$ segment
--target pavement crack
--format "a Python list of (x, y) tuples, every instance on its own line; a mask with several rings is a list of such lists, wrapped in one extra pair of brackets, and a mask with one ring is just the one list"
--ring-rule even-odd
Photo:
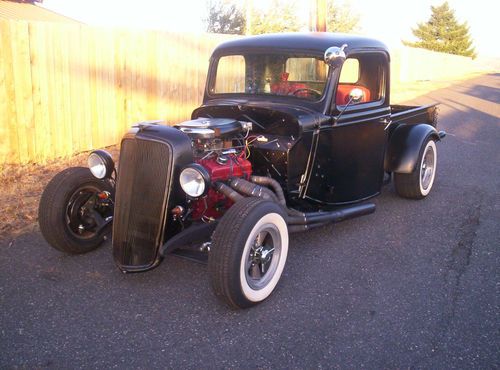
[(460, 284), (462, 276), (466, 271), (470, 263), (474, 241), (476, 238), (478, 229), (480, 224), (481, 208), (482, 199), (480, 199), (473, 208), (471, 207), (464, 221), (461, 225), (459, 231), (459, 236), (458, 241), (451, 252), (451, 257), (447, 267), (447, 271), (445, 279), (449, 286), (449, 291), (448, 295), (450, 299), (450, 304), (447, 310), (445, 310), (442, 325), (443, 334), (447, 332), (456, 314), (456, 307), (460, 294)]
[[(470, 263), (474, 243), (480, 223), (482, 199), (481, 196), (469, 209), (464, 220), (461, 224), (458, 231), (458, 241), (452, 249), (449, 260), (446, 266), (445, 282), (448, 287), (446, 294), (449, 303), (443, 309), (443, 315), (442, 319), (438, 325), (439, 329), (438, 333), (431, 342), (431, 349), (432, 353), (430, 357), (434, 357), (443, 345), (443, 341), (447, 334), (456, 314), (456, 308), (460, 294), (460, 285), (462, 276), (466, 271)], [(422, 359), (409, 366), (415, 368), (420, 367)]]
[(461, 278), (470, 263), (470, 256), (471, 258), (473, 244), (480, 224), (481, 202), (479, 202), (476, 206), (471, 208), (466, 217), (459, 230), (459, 236), (458, 241), (451, 251), (451, 257), (447, 267), (446, 281), (453, 286), (458, 287)]

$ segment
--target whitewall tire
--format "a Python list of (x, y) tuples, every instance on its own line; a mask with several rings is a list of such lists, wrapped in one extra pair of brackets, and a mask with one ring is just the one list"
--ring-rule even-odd
[(437, 148), (435, 142), (431, 137), (424, 142), (421, 148), (415, 169), (410, 173), (394, 173), (394, 181), (396, 190), (399, 195), (406, 198), (417, 199), (421, 199), (427, 196), (431, 191), (435, 181), (437, 166)]
[(212, 245), (209, 260), (209, 271), (213, 289), (216, 296), (233, 308), (247, 308), (259, 303), (268, 298), (275, 289), (281, 277), (287, 259), (289, 240), (287, 227), (282, 207), (275, 203), (257, 198), (245, 198), (232, 206), (224, 215), (219, 222), (212, 239)]

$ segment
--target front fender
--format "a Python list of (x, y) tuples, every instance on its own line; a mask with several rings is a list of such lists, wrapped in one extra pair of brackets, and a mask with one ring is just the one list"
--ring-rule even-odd
[(402, 124), (395, 128), (390, 138), (384, 161), (384, 168), (386, 172), (407, 173), (411, 173), (415, 168), (422, 146), (430, 136), (435, 140), (439, 141), (440, 137), (436, 129), (432, 125), (421, 123), (423, 124), (410, 125)]

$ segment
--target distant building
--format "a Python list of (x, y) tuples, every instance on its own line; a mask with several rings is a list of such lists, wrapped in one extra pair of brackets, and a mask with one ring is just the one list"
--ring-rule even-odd
[(81, 23), (81, 22), (49, 10), (39, 6), (27, 3), (20, 3), (9, 1), (0, 0), (0, 20), (15, 20), (34, 21), (51, 22), (74, 23)]

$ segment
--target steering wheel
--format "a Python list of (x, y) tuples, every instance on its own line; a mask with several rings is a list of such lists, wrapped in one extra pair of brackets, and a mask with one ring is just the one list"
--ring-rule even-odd
[(307, 95), (311, 95), (312, 97), (319, 98), (323, 95), (322, 94), (320, 91), (310, 88), (300, 88), (290, 93), (290, 95), (298, 96), (296, 95), (299, 93), (307, 93)]

